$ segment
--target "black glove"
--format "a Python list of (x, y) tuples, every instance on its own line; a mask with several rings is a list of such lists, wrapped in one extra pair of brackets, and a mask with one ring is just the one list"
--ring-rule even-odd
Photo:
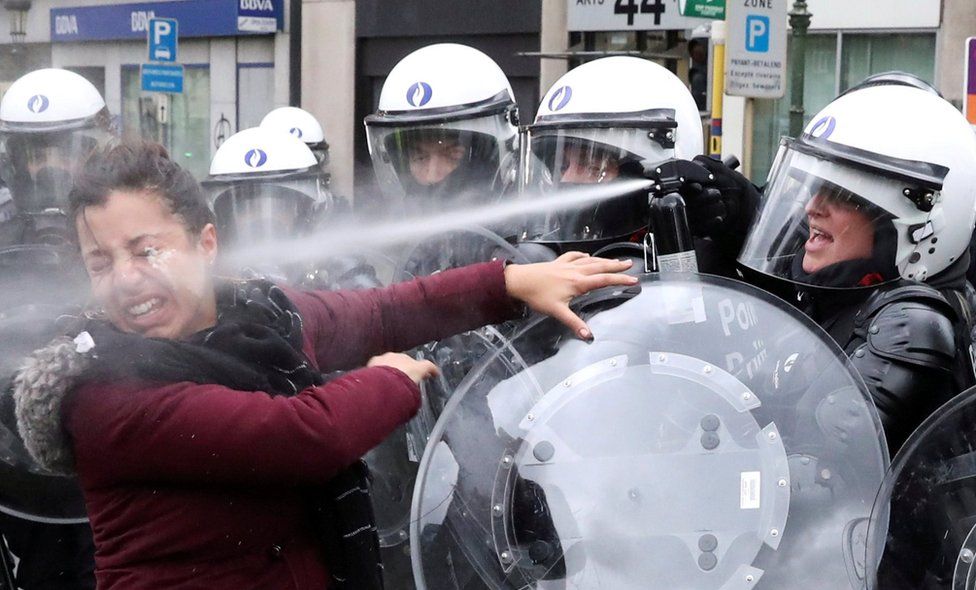
[(678, 171), (684, 181), (680, 193), (686, 202), (688, 217), (692, 232), (696, 237), (712, 239), (726, 247), (734, 247), (736, 254), (741, 247), (759, 204), (760, 192), (747, 178), (718, 160), (700, 155), (692, 161), (678, 160)]

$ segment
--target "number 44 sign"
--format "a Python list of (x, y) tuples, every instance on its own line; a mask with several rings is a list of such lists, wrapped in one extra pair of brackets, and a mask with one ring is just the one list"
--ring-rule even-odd
[[(567, 28), (572, 31), (666, 30), (690, 29), (708, 21), (702, 18), (694, 18), (682, 15), (680, 0), (567, 0)], [(690, 2), (725, 4), (723, 0), (686, 0)]]

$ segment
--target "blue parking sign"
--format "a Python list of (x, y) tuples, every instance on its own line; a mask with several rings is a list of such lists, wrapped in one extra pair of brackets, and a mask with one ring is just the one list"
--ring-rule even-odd
[(746, 21), (746, 50), (750, 52), (757, 52), (764, 53), (769, 51), (770, 39), (770, 21), (768, 16), (754, 15), (748, 15)]
[(175, 62), (177, 58), (178, 36), (178, 23), (176, 19), (154, 18), (149, 20), (148, 33), (148, 61), (165, 62)]

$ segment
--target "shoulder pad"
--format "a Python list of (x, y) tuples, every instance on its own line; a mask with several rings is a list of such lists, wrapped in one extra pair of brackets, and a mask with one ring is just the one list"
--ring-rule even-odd
[(870, 351), (881, 357), (910, 364), (946, 370), (952, 369), (956, 356), (955, 333), (951, 308), (946, 311), (943, 306), (948, 306), (943, 297), (941, 305), (933, 306), (930, 301), (918, 300), (903, 300), (890, 303), (876, 312), (867, 329), (867, 343)]
[(955, 318), (955, 312), (951, 305), (941, 292), (929, 285), (913, 282), (887, 289), (882, 289), (877, 291), (869, 297), (862, 309), (857, 315), (857, 320), (863, 325), (863, 321), (869, 321), (884, 308), (891, 304), (899, 302), (912, 301), (925, 303), (930, 307), (941, 311), (951, 318)]

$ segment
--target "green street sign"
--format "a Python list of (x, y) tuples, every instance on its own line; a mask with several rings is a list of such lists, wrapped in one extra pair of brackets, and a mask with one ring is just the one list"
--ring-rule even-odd
[(725, 19), (725, 0), (681, 0), (680, 5), (680, 11), (683, 16), (723, 20)]

